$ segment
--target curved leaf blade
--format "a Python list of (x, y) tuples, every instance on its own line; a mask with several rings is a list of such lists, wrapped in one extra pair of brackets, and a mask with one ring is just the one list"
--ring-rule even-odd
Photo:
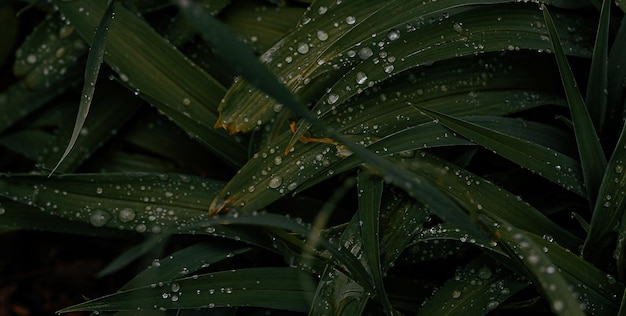
[(107, 40), (109, 29), (115, 14), (115, 1), (109, 1), (108, 6), (97, 28), (87, 59), (85, 73), (84, 84), (82, 92), (77, 116), (73, 131), (68, 144), (64, 152), (56, 165), (49, 174), (52, 175), (71, 151), (75, 144), (86, 120), (91, 104), (95, 90), (95, 85), (99, 74), (100, 66), (103, 62)]
[(290, 311), (303, 312), (308, 310), (313, 291), (309, 288), (302, 286), (308, 284), (301, 281), (310, 279), (310, 274), (290, 268), (250, 268), (245, 269), (219, 272), (188, 277), (161, 283), (163, 286), (146, 286), (129, 289), (60, 310), (61, 313), (76, 311), (123, 311), (140, 310), (147, 311), (163, 309), (175, 309), (208, 308), (232, 306), (253, 306), (280, 309)]
[(579, 163), (573, 159), (548, 148), (480, 126), (476, 124), (434, 111), (425, 108), (419, 107), (420, 111), (440, 122), (452, 130), (512, 161), (522, 166), (579, 195), (584, 196), (582, 175), (581, 175)]
[(571, 69), (569, 65), (558, 35), (554, 23), (546, 6), (542, 4), (544, 19), (548, 28), (555, 55), (570, 108), (580, 157), (587, 198), (592, 206), (595, 203), (607, 162), (594, 126), (584, 101), (579, 91)]

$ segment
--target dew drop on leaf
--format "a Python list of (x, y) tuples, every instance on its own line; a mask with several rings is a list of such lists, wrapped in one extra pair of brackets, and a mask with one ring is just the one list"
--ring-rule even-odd
[(270, 180), (268, 185), (269, 187), (274, 189), (279, 187), (282, 183), (282, 177), (278, 176), (275, 176)]
[(346, 16), (345, 22), (349, 25), (351, 25), (355, 23), (356, 22), (356, 18), (353, 16), (348, 16), (347, 18)]
[(327, 32), (323, 31), (324, 30), (319, 30), (316, 35), (319, 40), (322, 41), (326, 41), (328, 38), (329, 37)]
[(365, 60), (369, 58), (373, 55), (373, 52), (371, 48), (367, 47), (362, 47), (358, 52), (358, 56), (363, 60)]
[(361, 71), (356, 74), (356, 83), (360, 85), (361, 84), (365, 83), (368, 77), (367, 76), (364, 72)]
[(304, 43), (300, 43), (298, 44), (297, 45), (297, 51), (301, 54), (305, 54), (309, 52), (309, 48), (308, 44)]
[(109, 220), (111, 217), (109, 213), (105, 211), (99, 210), (97, 210), (91, 214), (90, 219), (91, 224), (96, 227), (101, 227), (105, 225)]
[(120, 210), (118, 214), (118, 218), (120, 221), (125, 223), (128, 222), (132, 221), (135, 217), (136, 216), (135, 211), (129, 208), (125, 208), (121, 210)]

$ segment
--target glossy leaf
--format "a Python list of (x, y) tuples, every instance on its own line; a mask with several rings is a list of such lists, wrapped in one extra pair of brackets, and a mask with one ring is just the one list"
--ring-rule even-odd
[[(206, 145), (227, 162), (236, 166), (244, 160), (245, 151), (242, 146), (224, 134), (216, 131), (208, 126), (217, 119), (216, 108), (226, 90), (223, 86), (194, 64), (158, 34), (134, 13), (119, 5), (116, 9), (115, 23), (111, 25), (108, 35), (108, 45), (103, 59), (119, 75), (120, 81), (127, 84), (141, 96), (153, 104), (194, 137), (198, 137), (202, 143)], [(90, 43), (93, 39), (93, 30), (105, 10), (104, 2), (96, 1), (56, 1), (55, 3), (83, 38)], [(127, 32), (130, 28), (134, 32)]]
[(440, 113), (423, 108), (418, 108), (423, 112), (452, 130), (512, 161), (546, 178), (579, 195), (584, 196), (582, 176), (579, 163), (575, 160), (559, 153), (551, 149), (526, 141), (455, 118), (451, 116)]
[(603, 131), (607, 109), (608, 81), (608, 61), (609, 39), (609, 28), (611, 13), (611, 1), (603, 1), (601, 11), (600, 22), (596, 36), (596, 40), (592, 59), (592, 63), (587, 86), (587, 90), (585, 96), (585, 102), (597, 132)]
[(587, 197), (591, 205), (595, 204), (598, 192), (607, 162), (596, 132), (596, 128), (591, 119), (587, 108), (575, 81), (574, 77), (567, 60), (553, 21), (546, 7), (542, 6), (545, 21), (549, 31), (554, 50), (554, 54), (557, 60), (563, 83), (570, 108), (579, 152)]
[(360, 197), (359, 202), (359, 223), (362, 223), (360, 230), (363, 242), (363, 251), (367, 265), (371, 274), (377, 292), (377, 296), (380, 300), (387, 315), (393, 315), (393, 310), (386, 294), (383, 282), (383, 271), (381, 267), (379, 233), (379, 219), (382, 195), (383, 193), (383, 180), (366, 172), (360, 172), (359, 177), (358, 188)]
[(55, 167), (52, 169), (51, 174), (56, 170), (67, 156), (74, 146), (83, 127), (89, 111), (95, 90), (95, 87), (101, 65), (103, 61), (104, 57), (108, 34), (110, 26), (115, 15), (115, 1), (109, 1), (108, 7), (99, 23), (87, 58), (84, 82), (77, 116), (73, 131), (68, 144), (65, 150)]
[(485, 257), (480, 257), (456, 272), (454, 277), (447, 282), (431, 297), (427, 300), (425, 305), (420, 310), (418, 315), (433, 315), (437, 314), (448, 315), (460, 314), (483, 315), (495, 310), (510, 297), (528, 286), (528, 282), (518, 276), (514, 276), (511, 272)]
[[(626, 130), (622, 130), (622, 133), (607, 166), (598, 195), (599, 197), (594, 206), (590, 228), (583, 249), (583, 256), (588, 260), (598, 264), (612, 256), (614, 251), (618, 258), (622, 256), (624, 249), (618, 246), (616, 249), (614, 243), (617, 237), (614, 233), (614, 227), (619, 227), (620, 235), (623, 230), (624, 225), (621, 221), (626, 207), (626, 176), (624, 169), (626, 162)], [(620, 265), (619, 271), (623, 271)]]
[(206, 207), (215, 193), (222, 186), (220, 182), (185, 175), (169, 174), (147, 174), (87, 174), (60, 176), (55, 176), (48, 179), (40, 175), (1, 175), (0, 180), (0, 195), (18, 202), (37, 207), (44, 214), (51, 214), (60, 218), (92, 225), (93, 229), (104, 227), (137, 232), (166, 233), (178, 233), (192, 223), (208, 218)]
[(548, 255), (543, 252), (541, 247), (536, 242), (521, 231), (510, 226), (506, 226), (502, 231), (502, 241), (506, 248), (511, 254), (511, 258), (519, 258), (518, 261), (528, 272), (530, 278), (548, 299), (551, 310), (558, 315), (586, 315), (581, 308), (581, 304), (576, 300), (577, 296), (570, 285), (560, 272), (559, 274), (556, 267)]
[(251, 268), (245, 269), (211, 273), (176, 279), (168, 282), (163, 282), (161, 286), (147, 286), (132, 288), (107, 296), (63, 309), (58, 312), (85, 311), (104, 311), (147, 310), (197, 308), (205, 307), (209, 308), (231, 306), (255, 306), (303, 312), (307, 310), (312, 293), (311, 289), (303, 286), (302, 280), (310, 279), (309, 274), (290, 268)]

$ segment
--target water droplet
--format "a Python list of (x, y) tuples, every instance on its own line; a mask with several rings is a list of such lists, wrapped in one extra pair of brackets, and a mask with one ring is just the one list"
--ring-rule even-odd
[(270, 180), (268, 185), (269, 187), (274, 189), (279, 187), (282, 183), (282, 177), (278, 176), (275, 176)]
[(462, 293), (461, 292), (461, 291), (456, 290), (454, 291), (453, 291), (451, 295), (452, 295), (452, 298), (456, 298), (455, 299), (460, 297)]
[(336, 94), (330, 94), (327, 99), (327, 100), (329, 104), (333, 104), (337, 102), (339, 98), (340, 97)]
[(356, 22), (356, 18), (353, 16), (348, 16), (347, 18), (346, 16), (345, 22), (349, 25), (351, 25), (355, 23)]
[(282, 157), (280, 156), (276, 156), (274, 159), (274, 164), (276, 165), (280, 165), (282, 162)]
[(139, 232), (140, 233), (144, 233), (147, 229), (146, 225), (144, 224), (140, 224), (135, 227), (135, 231)]
[(111, 217), (109, 213), (105, 211), (101, 210), (97, 210), (91, 214), (90, 219), (91, 224), (96, 227), (101, 227), (105, 225), (109, 220)]
[(180, 290), (180, 286), (179, 284), (174, 282), (174, 283), (171, 284), (171, 291), (174, 292), (178, 292)]
[(247, 190), (248, 190), (249, 193), (251, 193), (255, 191), (255, 187), (256, 186), (252, 185), (250, 186), (249, 186)]
[(185, 105), (187, 106), (190, 105), (191, 101), (189, 98), (188, 98), (184, 98), (182, 102), (184, 106)]
[(283, 106), (283, 104), (277, 103), (273, 105), (273, 108), (274, 112), (280, 112), (282, 110)]
[(309, 52), (309, 48), (308, 44), (304, 43), (299, 43), (297, 46), (297, 51), (301, 54), (305, 54)]
[(491, 301), (487, 303), (486, 309), (489, 311), (495, 310), (499, 305), (499, 302), (497, 301)]
[(287, 188), (288, 190), (292, 191), (296, 189), (297, 187), (297, 183), (295, 182), (293, 182), (289, 184)]
[(126, 208), (119, 211), (118, 216), (119, 220), (124, 223), (132, 221), (135, 217), (136, 216), (135, 211), (129, 208)]
[(554, 237), (552, 235), (548, 234), (545, 234), (541, 237), (545, 240), (551, 243), (554, 241)]
[(369, 58), (373, 55), (373, 52), (371, 48), (367, 47), (362, 47), (358, 52), (358, 56), (363, 60), (365, 60)]
[(614, 171), (615, 169), (615, 172), (619, 174), (623, 172), (624, 168), (623, 165), (616, 165)]
[(395, 68), (394, 65), (389, 64), (384, 67), (384, 72), (389, 74), (393, 72)]
[(461, 33), (463, 30), (462, 23), (454, 23), (453, 28), (456, 32)]
[(103, 192), (103, 188), (99, 187), (96, 189), (96, 193), (98, 194), (102, 194)]
[(6, 210), (4, 207), (0, 206), (0, 215), (1, 215), (5, 214)]
[(37, 62), (37, 56), (33, 54), (31, 54), (27, 56), (26, 60), (28, 63), (33, 64)]
[(387, 36), (389, 40), (394, 41), (400, 38), (400, 32), (397, 30), (392, 30), (388, 32)]
[(364, 72), (361, 71), (356, 74), (356, 83), (360, 85), (361, 84), (365, 83), (368, 77), (367, 76)]
[(318, 14), (322, 15), (326, 13), (328, 9), (327, 7), (323, 6), (322, 6), (318, 8)]
[(61, 38), (65, 38), (72, 34), (74, 30), (74, 27), (67, 25), (65, 25), (61, 27), (59, 31), (59, 37)]
[(553, 300), (552, 306), (554, 311), (559, 312), (563, 310), (565, 306), (564, 302), (560, 300), (555, 300), (554, 302)]
[(328, 38), (329, 37), (327, 32), (323, 31), (324, 30), (319, 30), (316, 35), (319, 40), (322, 41), (326, 41)]

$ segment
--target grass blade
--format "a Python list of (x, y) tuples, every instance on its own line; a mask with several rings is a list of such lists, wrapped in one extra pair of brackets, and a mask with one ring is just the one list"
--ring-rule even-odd
[(118, 271), (137, 259), (153, 250), (157, 245), (166, 243), (169, 237), (168, 235), (154, 235), (149, 237), (141, 243), (127, 250), (123, 253), (114, 259), (110, 262), (94, 276), (97, 278), (101, 278), (112, 274)]
[(599, 25), (596, 36), (596, 40), (592, 58), (591, 68), (588, 80), (585, 102), (591, 118), (598, 133), (601, 133), (604, 129), (604, 125), (607, 113), (608, 76), (608, 60), (609, 38), (609, 29), (611, 13), (611, 1), (603, 1), (600, 18)]
[(250, 268), (246, 269), (218, 272), (176, 279), (172, 281), (164, 280), (161, 286), (145, 286), (129, 289), (60, 310), (60, 313), (76, 311), (123, 311), (138, 310), (149, 311), (162, 309), (171, 309), (208, 308), (232, 306), (253, 306), (280, 309), (289, 311), (306, 312), (314, 289), (303, 287), (302, 280), (311, 278), (309, 274), (295, 269), (287, 268)]
[[(590, 227), (583, 249), (583, 257), (592, 262), (598, 264), (605, 262), (613, 256), (613, 252), (615, 249), (618, 259), (624, 250), (618, 247), (614, 248), (614, 243), (616, 238), (614, 229), (617, 225), (621, 234), (624, 224), (621, 220), (623, 216), (626, 205), (626, 173), (624, 169), (626, 162), (626, 129), (623, 129), (617, 144), (608, 164), (599, 193), (599, 197), (595, 203), (592, 215)], [(623, 266), (619, 265), (617, 271), (623, 271)]]
[(187, 276), (209, 265), (248, 251), (251, 249), (236, 242), (225, 240), (220, 240), (219, 242), (205, 243), (199, 243), (185, 248), (163, 258), (154, 260), (151, 266), (138, 274), (120, 289), (123, 290), (129, 290), (135, 288), (149, 285), (159, 281), (170, 281), (178, 278)]
[(456, 272), (455, 276), (444, 284), (425, 304), (419, 311), (418, 315), (484, 315), (495, 310), (507, 299), (528, 286), (528, 282), (513, 274), (485, 256), (481, 256), (471, 262), (466, 266)]
[(545, 21), (549, 31), (554, 53), (561, 75), (572, 117), (581, 163), (583, 176), (588, 200), (592, 206), (595, 204), (598, 192), (607, 163), (606, 159), (594, 126), (584, 101), (577, 86), (575, 79), (567, 60), (556, 31), (554, 23), (546, 6), (542, 5), (543, 12)]
[(115, 1), (109, 1), (109, 5), (100, 22), (96, 31), (87, 59), (83, 89), (81, 93), (81, 98), (77, 116), (73, 131), (68, 144), (63, 154), (56, 165), (49, 174), (52, 175), (71, 151), (79, 136), (88, 114), (92, 99), (95, 91), (95, 87), (101, 64), (103, 62), (109, 28), (115, 15)]
[(527, 169), (539, 174), (562, 187), (579, 195), (584, 196), (583, 181), (581, 176), (579, 163), (573, 159), (546, 147), (492, 130), (473, 123), (420, 107), (419, 109), (452, 130), (512, 161)]
[(360, 229), (363, 246), (363, 251), (366, 263), (369, 268), (377, 293), (376, 295), (381, 302), (385, 311), (389, 315), (393, 315), (394, 313), (385, 290), (383, 282), (383, 274), (381, 264), (381, 260), (379, 236), (379, 222), (381, 202), (383, 191), (383, 180), (365, 171), (360, 171), (358, 179), (359, 201), (359, 216), (361, 225)]
[(570, 284), (557, 269), (549, 256), (543, 251), (541, 246), (528, 236), (527, 233), (512, 226), (507, 225), (501, 232), (501, 243), (510, 254), (510, 257), (517, 260), (518, 264), (526, 270), (529, 277), (547, 299), (553, 312), (558, 315), (567, 315), (569, 316), (578, 315), (582, 316), (586, 314), (581, 310), (580, 305)]

